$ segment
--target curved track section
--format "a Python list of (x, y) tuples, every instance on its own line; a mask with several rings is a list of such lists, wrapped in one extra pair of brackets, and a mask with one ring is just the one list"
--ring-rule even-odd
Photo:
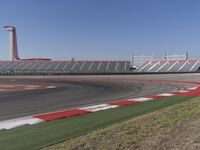
[(182, 90), (186, 89), (186, 85), (183, 85), (175, 83), (148, 82), (137, 81), (134, 79), (129, 79), (125, 77), (120, 78), (110, 77), (84, 77), (60, 79), (54, 80), (56, 79), (31, 79), (25, 80), (21, 79), (13, 80), (0, 80), (0, 85), (27, 85), (56, 86), (59, 88), (49, 89), (37, 89), (33, 90), (31, 89), (15, 91), (0, 91), (0, 120), (14, 119), (15, 118), (44, 113), (55, 111), (59, 111), (64, 109), (68, 109), (80, 106), (87, 106), (92, 104), (96, 104), (104, 102), (108, 102), (120, 99), (132, 98), (155, 94), (163, 93), (175, 90)]

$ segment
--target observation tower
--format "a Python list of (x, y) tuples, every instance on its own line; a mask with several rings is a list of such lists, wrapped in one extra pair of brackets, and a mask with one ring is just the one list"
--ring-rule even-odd
[(4, 26), (4, 27), (9, 33), (9, 60), (12, 61), (19, 60), (18, 51), (17, 45), (17, 41), (16, 28), (12, 26)]

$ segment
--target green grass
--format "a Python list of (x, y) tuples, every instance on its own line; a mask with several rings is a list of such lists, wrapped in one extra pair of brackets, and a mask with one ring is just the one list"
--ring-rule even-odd
[(192, 149), (198, 149), (199, 145), (199, 126), (200, 118), (199, 120), (200, 112), (200, 97), (198, 97), (190, 100), (167, 107), (138, 117), (133, 118), (123, 122), (114, 124), (108, 127), (101, 129), (96, 130), (85, 135), (70, 139), (60, 143), (45, 148), (42, 150), (86, 150), (101, 149), (105, 150), (128, 149), (140, 150), (145, 149), (151, 150), (166, 149), (185, 149), (183, 148)]
[(88, 133), (97, 129), (103, 128), (108, 126), (117, 122), (121, 122), (129, 119), (135, 117), (169, 106), (179, 102), (183, 102), (194, 97), (177, 96), (173, 96), (173, 97), (161, 99), (162, 100), (156, 100), (143, 103), (135, 105), (131, 105), (107, 110), (89, 114), (82, 116), (73, 117), (71, 118), (58, 120), (49, 122), (41, 123), (36, 125), (17, 128), (10, 130), (4, 131), (0, 131), (0, 150), (11, 150), (15, 149), (24, 150), (40, 149), (40, 148), (60, 142), (64, 141), (70, 138), (79, 136)]

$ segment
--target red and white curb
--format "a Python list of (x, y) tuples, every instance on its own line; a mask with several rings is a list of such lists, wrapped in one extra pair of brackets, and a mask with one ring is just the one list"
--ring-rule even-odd
[(0, 85), (0, 91), (9, 91), (22, 90), (26, 90), (41, 89), (48, 89), (59, 88), (57, 86), (53, 86), (41, 85)]
[(136, 104), (143, 102), (149, 101), (166, 97), (177, 95), (196, 96), (200, 96), (200, 83), (189, 83), (192, 84), (196, 84), (196, 86), (183, 91), (175, 91), (167, 93), (158, 94), (149, 96), (142, 97), (129, 99), (125, 99), (107, 103), (93, 105), (84, 107), (80, 107), (75, 109), (68, 110), (57, 112), (50, 113), (46, 114), (36, 115), (28, 117), (13, 119), (4, 121), (0, 121), (0, 130), (6, 130), (27, 125), (32, 125), (40, 123), (46, 121), (59, 120), (57, 119), (67, 118), (94, 112), (110, 109), (127, 105), (131, 105)]
[(10, 129), (18, 127), (27, 125), (31, 125), (43, 122), (44, 120), (36, 118), (30, 117), (24, 117), (26, 118), (11, 119), (13, 120), (0, 121), (0, 130), (6, 129)]

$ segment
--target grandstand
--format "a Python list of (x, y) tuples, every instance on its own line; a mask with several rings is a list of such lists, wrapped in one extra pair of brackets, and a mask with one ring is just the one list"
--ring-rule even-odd
[[(175, 72), (173, 73), (179, 72), (183, 73), (184, 72), (199, 72), (200, 68), (200, 60), (198, 59), (189, 59), (189, 56), (187, 51), (185, 55), (179, 55), (175, 54), (171, 55), (167, 55), (167, 53), (166, 52), (163, 58), (164, 59), (159, 60), (151, 59), (154, 57), (144, 56), (134, 56), (132, 63), (131, 62), (132, 66), (135, 66), (136, 63), (137, 65), (138, 58), (140, 58), (139, 60), (141, 63), (141, 59), (146, 60), (139, 66), (135, 67), (134, 72), (145, 73), (164, 73), (171, 72), (169, 73)], [(136, 57), (137, 59), (135, 59)]]
[(184, 72), (199, 72), (200, 70), (200, 60), (196, 59), (194, 60), (154, 60), (145, 62), (144, 64), (140, 66), (136, 69), (131, 69), (131, 65), (130, 61), (0, 61), (0, 75), (56, 75), (79, 74), (118, 74), (151, 73), (164, 73), (171, 72), (169, 73), (175, 72), (173, 73), (179, 72), (183, 73)]
[(150, 61), (148, 61), (136, 69), (135, 72), (198, 72), (200, 68), (200, 60), (196, 59), (194, 60), (162, 60), (154, 61), (156, 60)]
[(125, 73), (129, 73), (130, 71), (130, 62), (128, 61), (0, 61), (0, 75), (55, 75), (76, 74), (110, 74), (119, 73), (117, 74)]

